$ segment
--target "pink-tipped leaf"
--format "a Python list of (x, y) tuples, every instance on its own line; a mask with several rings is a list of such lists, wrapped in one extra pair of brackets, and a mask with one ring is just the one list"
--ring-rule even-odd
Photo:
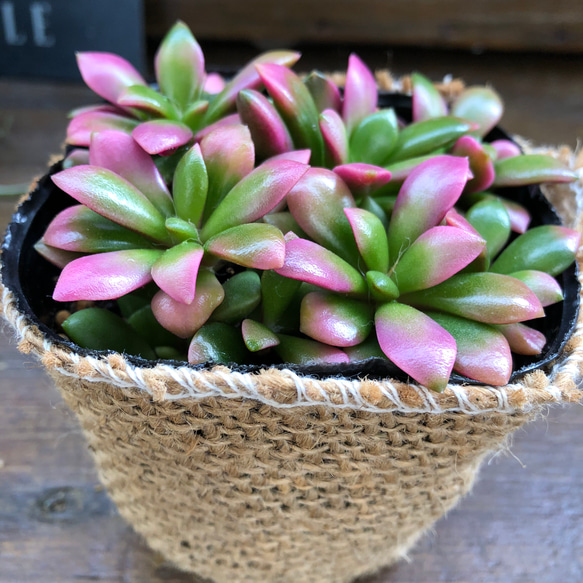
[(500, 97), (493, 89), (486, 87), (470, 87), (462, 92), (459, 97), (455, 100), (451, 107), (451, 115), (476, 123), (478, 127), (472, 131), (472, 134), (479, 137), (483, 137), (498, 123), (502, 116), (503, 112), (503, 104)]
[(307, 149), (301, 150), (293, 150), (282, 153), (271, 157), (270, 160), (290, 160), (304, 164), (309, 164), (311, 156), (311, 150)]
[(63, 161), (62, 165), (63, 169), (70, 168), (74, 166), (83, 165), (89, 164), (89, 151), (84, 148), (75, 148), (67, 155)]
[(125, 89), (119, 97), (118, 102), (121, 106), (136, 108), (152, 114), (156, 117), (166, 118), (174, 120), (179, 119), (179, 114), (172, 102), (166, 97), (155, 90), (149, 87), (141, 85), (135, 85)]
[(138, 125), (138, 121), (124, 116), (108, 112), (96, 111), (91, 111), (75, 116), (70, 122), (67, 128), (67, 143), (78, 146), (89, 147), (92, 134), (108, 130), (116, 130), (131, 134), (134, 129)]
[(539, 154), (527, 154), (503, 159), (496, 162), (494, 166), (496, 176), (494, 182), (494, 187), (504, 187), (517, 186), (542, 183), (567, 183), (574, 182), (578, 177), (577, 173), (569, 169), (560, 161), (550, 156)]
[(354, 52), (349, 58), (342, 110), (342, 116), (346, 126), (348, 135), (350, 135), (355, 127), (366, 117), (376, 111), (378, 97), (377, 92), (377, 86), (374, 76), (370, 70)]
[(451, 154), (455, 156), (468, 157), (473, 178), (469, 180), (466, 186), (465, 192), (480, 192), (485, 190), (491, 186), (494, 180), (495, 175), (493, 162), (488, 154), (478, 140), (472, 136), (467, 135), (458, 139), (451, 150)]
[(413, 73), (411, 77), (412, 87), (412, 109), (413, 121), (415, 122), (447, 115), (447, 106), (443, 97), (429, 79), (418, 73)]
[(34, 244), (34, 248), (42, 257), (54, 265), (62, 269), (69, 263), (85, 255), (84, 253), (81, 253), (63, 250), (46, 244), (41, 240)]
[(513, 323), (515, 324), (500, 325), (495, 327), (505, 336), (511, 350), (517, 354), (526, 355), (536, 355), (541, 353), (546, 343), (546, 338), (541, 332), (521, 323)]
[(348, 162), (348, 139), (345, 126), (339, 114), (335, 110), (327, 109), (320, 114), (319, 121), (320, 130), (322, 134), (324, 142), (325, 156), (329, 166), (335, 166), (344, 164)]
[(216, 73), (208, 73), (206, 79), (204, 86), (204, 92), (208, 94), (215, 95), (221, 92), (225, 87), (226, 83), (224, 79), (220, 74)]
[(359, 252), (365, 263), (368, 270), (379, 271), (385, 273), (389, 270), (389, 252), (387, 236), (385, 229), (380, 219), (372, 213), (364, 209), (356, 208), (345, 208), (344, 212), (350, 224)]
[(512, 157), (518, 156), (522, 154), (520, 147), (515, 143), (509, 140), (503, 139), (495, 140), (490, 143), (490, 146), (493, 147), (496, 153), (496, 160), (501, 160)]
[(530, 270), (524, 270), (511, 273), (509, 275), (522, 281), (534, 292), (543, 307), (562, 301), (564, 297), (559, 283), (550, 275), (542, 271)]
[(339, 113), (341, 109), (342, 102), (340, 92), (336, 84), (324, 74), (314, 71), (303, 81), (310, 92), (319, 112), (323, 112), (328, 109), (333, 110)]
[(371, 194), (389, 182), (391, 178), (391, 173), (385, 169), (371, 164), (359, 163), (351, 163), (337, 166), (332, 170), (339, 175), (349, 188), (352, 193), (357, 196), (363, 196)]
[(241, 325), (241, 332), (245, 345), (249, 351), (256, 352), (276, 346), (280, 343), (279, 339), (276, 334), (271, 331), (268, 327), (252, 319), (244, 319)]
[(189, 127), (179, 122), (167, 120), (153, 120), (139, 125), (133, 130), (132, 136), (139, 145), (150, 155), (168, 155), (174, 152), (178, 148), (187, 144), (192, 140), (193, 136), (192, 132)]

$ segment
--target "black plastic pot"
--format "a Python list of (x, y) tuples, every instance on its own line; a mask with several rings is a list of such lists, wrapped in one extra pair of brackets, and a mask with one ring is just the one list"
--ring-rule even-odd
[[(40, 179), (37, 186), (30, 196), (17, 210), (8, 228), (2, 248), (2, 278), (4, 286), (14, 294), (19, 310), (53, 342), (73, 350), (84, 356), (100, 354), (99, 352), (82, 348), (64, 339), (48, 326), (48, 315), (61, 308), (51, 297), (59, 270), (45, 260), (32, 247), (42, 236), (50, 220), (61, 210), (77, 202), (55, 186), (49, 176), (61, 170), (60, 162), (51, 167), (47, 175)], [(546, 308), (546, 317), (528, 323), (543, 333), (548, 340), (542, 354), (535, 357), (514, 355), (514, 371), (509, 382), (515, 381), (527, 373), (539, 368), (546, 369), (556, 360), (573, 331), (577, 318), (579, 303), (579, 286), (576, 264), (572, 264), (559, 278), (565, 297), (564, 301)], [(278, 368), (288, 368), (299, 374), (312, 375), (320, 378), (339, 376), (346, 378), (367, 377), (377, 379), (390, 377), (406, 381), (407, 376), (387, 360), (372, 358), (361, 362), (342, 365), (269, 365)], [(528, 208), (532, 216), (531, 227), (546, 224), (561, 224), (560, 219), (537, 185), (498, 190), (500, 194), (519, 203)], [(394, 107), (398, 115), (407, 120), (411, 117), (411, 97), (398, 94), (381, 95), (380, 105), (384, 107)], [(149, 361), (136, 356), (128, 356), (128, 360), (138, 366), (153, 367), (158, 361)], [(260, 365), (234, 365), (230, 368), (239, 372), (253, 372), (265, 367)], [(503, 130), (496, 128), (486, 137), (487, 141), (510, 138)], [(450, 381), (459, 383), (470, 382), (475, 385), (481, 383), (453, 374)], [(194, 365), (196, 369), (210, 368), (210, 365)]]

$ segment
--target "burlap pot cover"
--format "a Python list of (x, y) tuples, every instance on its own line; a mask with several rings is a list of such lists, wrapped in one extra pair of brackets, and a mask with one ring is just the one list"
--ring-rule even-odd
[[(19, 350), (38, 355), (70, 407), (77, 413), (103, 482), (122, 515), (150, 545), (180, 568), (223, 583), (268, 581), (280, 583), (347, 582), (360, 575), (374, 571), (399, 559), (431, 525), (469, 491), (484, 456), (504, 446), (509, 435), (550, 405), (580, 401), (582, 395), (576, 384), (583, 362), (583, 315), (561, 358), (547, 374), (537, 370), (513, 385), (497, 387), (451, 385), (440, 395), (415, 385), (396, 381), (315, 379), (272, 368), (253, 375), (232, 372), (221, 366), (207, 372), (159, 364), (153, 368), (138, 368), (120, 355), (84, 357), (49, 341), (17, 308), (12, 292), (2, 285), (2, 311), (20, 338)], [(573, 185), (552, 187), (545, 191), (568, 225), (581, 229), (581, 215), (576, 204), (582, 181)], [(566, 150), (553, 152), (573, 167), (583, 165), (583, 161)]]

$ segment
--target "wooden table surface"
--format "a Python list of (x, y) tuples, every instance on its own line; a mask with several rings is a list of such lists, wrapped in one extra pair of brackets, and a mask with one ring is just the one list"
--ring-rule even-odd
[[(20, 355), (10, 334), (0, 335), (0, 578), (0, 583), (77, 583), (90, 580), (111, 583), (176, 583), (196, 580), (190, 575), (178, 572), (149, 550), (122, 520), (100, 486), (79, 427), (35, 359)], [(517, 433), (510, 450), (494, 456), (483, 468), (474, 491), (429, 533), (410, 554), (410, 559), (360, 583), (531, 583), (574, 583), (583, 581), (583, 505), (580, 494), (583, 481), (583, 407), (557, 408)], [(504, 127), (540, 143), (576, 145), (583, 136), (583, 57), (480, 55), (476, 56), (414, 51), (389, 53), (368, 48), (360, 53), (375, 66), (391, 66), (398, 74), (420, 69), (436, 80), (449, 72), (473, 82), (490, 82), (502, 92), (507, 105)], [(95, 100), (82, 86), (9, 80), (0, 80), (0, 184), (27, 182), (43, 171), (49, 153), (57, 152), (64, 135), (67, 110)], [(306, 68), (320, 61), (328, 69), (345, 67), (347, 51), (331, 50), (309, 51)], [(0, 198), (0, 225), (3, 231), (17, 198)], [(215, 48), (213, 59), (218, 65), (229, 61), (225, 52)], [(241, 58), (248, 56), (244, 48), (236, 53)]]

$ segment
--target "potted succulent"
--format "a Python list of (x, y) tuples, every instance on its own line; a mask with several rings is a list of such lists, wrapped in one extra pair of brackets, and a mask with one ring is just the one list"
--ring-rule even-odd
[[(579, 291), (575, 261), (580, 242), (579, 215), (558, 217), (537, 185), (551, 182), (556, 200), (569, 198), (578, 175), (551, 156), (524, 153), (496, 127), (502, 113), (501, 100), (490, 88), (469, 88), (448, 100), (419, 73), (410, 78), (411, 96), (379, 94), (374, 75), (352, 54), (342, 89), (319, 72), (303, 78), (288, 69), (300, 55), (284, 51), (265, 53), (228, 81), (205, 72), (203, 53), (187, 27), (179, 22), (166, 36), (156, 56), (157, 89), (148, 85), (129, 63), (112, 54), (79, 54), (80, 71), (90, 88), (111, 103), (75, 111), (68, 130), (69, 151), (20, 207), (2, 247), (3, 312), (22, 336), (21, 350), (38, 354), (82, 423), (103, 480), (123, 516), (157, 549), (182, 568), (216, 580), (347, 581), (395, 561), (470, 488), (482, 458), (546, 404), (580, 400), (575, 383), (581, 360), (576, 331)], [(39, 274), (34, 282), (20, 277), (25, 271)]]

